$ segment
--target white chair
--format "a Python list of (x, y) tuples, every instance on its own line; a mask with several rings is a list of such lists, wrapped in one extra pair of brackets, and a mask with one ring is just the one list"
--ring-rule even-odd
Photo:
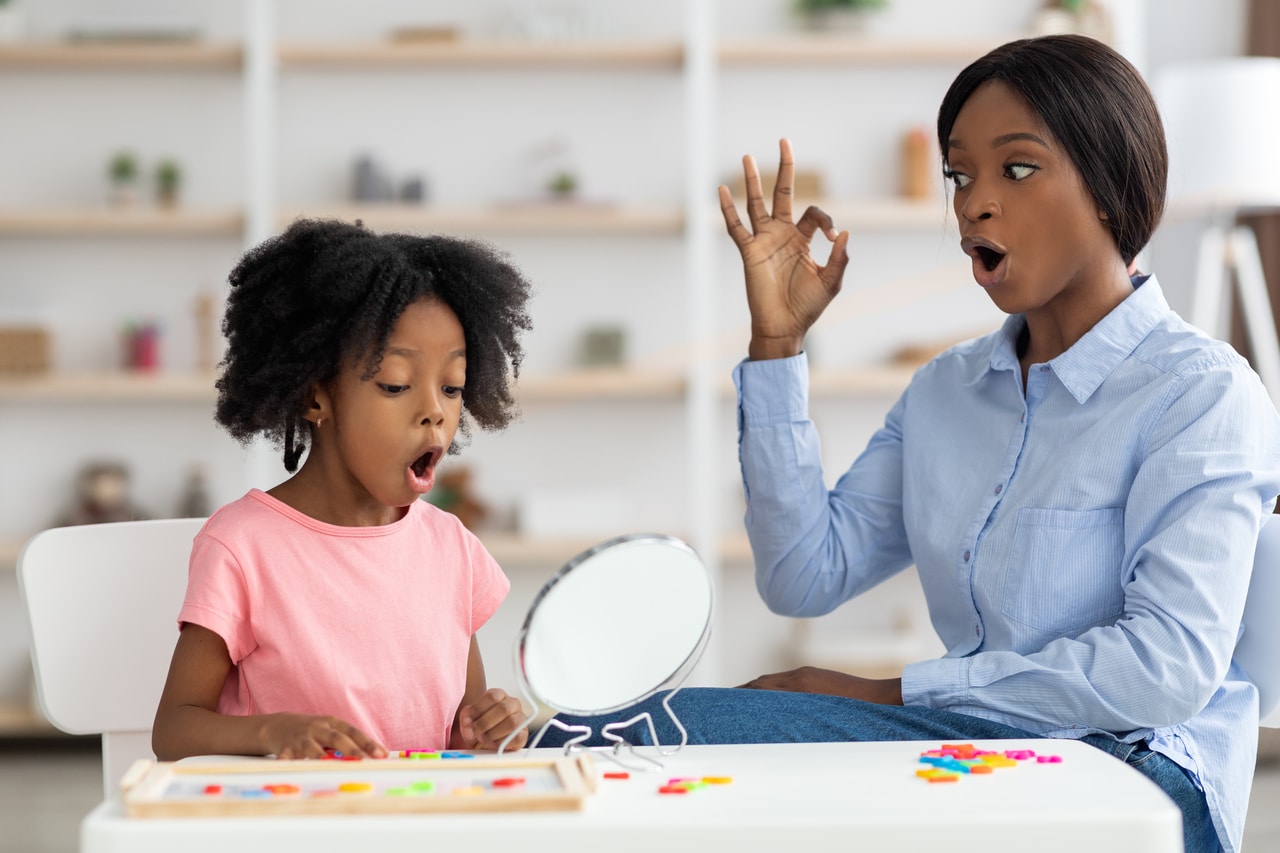
[(18, 588), (27, 616), (28, 638), (40, 706), (52, 725), (71, 734), (102, 734), (104, 796), (114, 796), (121, 778), (136, 758), (154, 758), (150, 741), (154, 717), (178, 634), (176, 621), (185, 593), (191, 544), (205, 518), (111, 523), (49, 529), (29, 539), (17, 561)]
[(1243, 618), (1244, 630), (1235, 650), (1234, 658), (1256, 684), (1259, 689), (1261, 725), (1280, 729), (1280, 519), (1273, 515), (1266, 518), (1260, 532)]

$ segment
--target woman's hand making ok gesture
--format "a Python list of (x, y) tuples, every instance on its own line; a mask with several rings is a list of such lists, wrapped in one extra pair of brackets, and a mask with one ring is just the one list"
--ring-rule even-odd
[[(751, 322), (749, 357), (753, 360), (789, 357), (800, 353), (807, 331), (838, 292), (848, 260), (848, 231), (836, 232), (831, 217), (816, 206), (808, 207), (798, 222), (792, 222), (794, 159), (789, 140), (780, 141), (780, 164), (774, 192), (772, 214), (765, 206), (758, 168), (750, 155), (743, 158), (750, 231), (742, 222), (727, 186), (719, 187), (721, 207), (729, 235), (738, 247), (743, 260)], [(833, 244), (826, 266), (819, 266), (810, 255), (811, 238), (819, 229)]]

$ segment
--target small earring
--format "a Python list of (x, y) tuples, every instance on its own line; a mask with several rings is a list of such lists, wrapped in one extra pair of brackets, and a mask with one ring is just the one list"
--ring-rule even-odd
[(315, 422), (315, 425), (317, 429), (321, 427), (323, 421), (323, 417), (319, 417)]

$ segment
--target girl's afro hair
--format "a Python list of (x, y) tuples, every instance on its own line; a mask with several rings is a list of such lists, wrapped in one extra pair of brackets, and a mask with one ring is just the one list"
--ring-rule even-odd
[[(438, 299), (453, 310), (463, 327), (468, 357), (463, 411), (484, 429), (503, 429), (517, 414), (512, 386), (524, 354), (518, 336), (532, 327), (527, 308), (532, 287), (503, 255), (484, 242), (446, 237), (372, 233), (360, 223), (299, 219), (284, 232), (248, 251), (229, 275), (231, 287), (222, 326), (228, 344), (219, 379), (215, 420), (242, 444), (261, 434), (283, 450), (286, 470), (295, 471), (309, 432), (305, 419), (313, 388), (330, 383), (350, 360), (362, 360), (367, 378), (375, 374), (392, 327), (408, 305), (423, 299)], [(465, 416), (459, 432), (470, 435)]]

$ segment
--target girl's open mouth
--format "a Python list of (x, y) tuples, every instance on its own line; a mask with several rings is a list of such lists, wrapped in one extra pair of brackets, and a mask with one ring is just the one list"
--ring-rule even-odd
[(431, 467), (436, 457), (437, 453), (434, 449), (426, 452), (416, 459), (410, 467), (415, 475), (420, 478), (425, 476), (427, 472)]
[(443, 456), (445, 450), (441, 447), (435, 446), (425, 451), (410, 464), (406, 472), (406, 478), (411, 489), (419, 494), (424, 494), (430, 491), (434, 484), (434, 468)]

